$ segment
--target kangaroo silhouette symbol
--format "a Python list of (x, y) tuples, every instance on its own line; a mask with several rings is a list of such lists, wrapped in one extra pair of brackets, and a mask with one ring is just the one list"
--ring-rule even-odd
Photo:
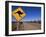
[(20, 16), (24, 13), (19, 11), (14, 14), (18, 13), (20, 17), (22, 17)]

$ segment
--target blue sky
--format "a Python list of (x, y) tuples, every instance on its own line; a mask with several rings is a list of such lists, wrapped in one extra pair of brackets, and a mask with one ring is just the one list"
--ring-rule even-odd
[[(37, 20), (41, 20), (41, 7), (35, 7), (29, 6), (31, 7), (24, 6), (20, 6), (22, 9), (26, 14), (26, 16), (21, 20), (26, 21), (30, 21)], [(13, 11), (18, 8), (20, 7), (18, 6), (12, 6), (12, 11)], [(15, 21), (15, 17), (13, 17), (12, 20)]]

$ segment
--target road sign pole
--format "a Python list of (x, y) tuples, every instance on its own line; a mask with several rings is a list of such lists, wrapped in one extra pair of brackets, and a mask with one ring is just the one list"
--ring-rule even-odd
[(17, 30), (19, 30), (20, 21), (18, 21), (17, 24)]
[(19, 30), (19, 22), (17, 22), (17, 30)]

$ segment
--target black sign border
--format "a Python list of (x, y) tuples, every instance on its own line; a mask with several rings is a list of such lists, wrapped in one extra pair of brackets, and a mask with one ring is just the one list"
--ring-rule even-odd
[[(25, 35), (29, 35), (40, 34), (45, 34), (45, 3), (41, 3), (33, 2), (27, 2), (15, 1), (5, 1), (5, 36), (14, 36)], [(8, 17), (9, 19), (9, 3), (22, 3), (33, 4), (40, 4), (44, 5), (44, 20), (43, 18), (44, 22), (44, 32), (40, 33), (33, 33), (21, 34), (15, 34), (9, 35), (9, 26), (8, 28), (9, 24), (8, 21), (9, 21)]]

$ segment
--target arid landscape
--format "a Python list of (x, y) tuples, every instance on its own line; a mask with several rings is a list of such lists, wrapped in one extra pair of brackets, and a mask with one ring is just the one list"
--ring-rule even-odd
[[(18, 31), (31, 30), (40, 30), (41, 28), (41, 7), (36, 7), (32, 6), (34, 7), (30, 6), (31, 7), (25, 6), (12, 6), (12, 14), (13, 12), (12, 21), (12, 31)], [(16, 11), (16, 9), (17, 9), (17, 10)], [(19, 22), (18, 23), (18, 21), (19, 21)]]
[(17, 31), (28, 30), (37, 30), (41, 29), (41, 23), (37, 22), (18, 22), (20, 23), (17, 22), (15, 23), (13, 23), (12, 26), (12, 31)]

